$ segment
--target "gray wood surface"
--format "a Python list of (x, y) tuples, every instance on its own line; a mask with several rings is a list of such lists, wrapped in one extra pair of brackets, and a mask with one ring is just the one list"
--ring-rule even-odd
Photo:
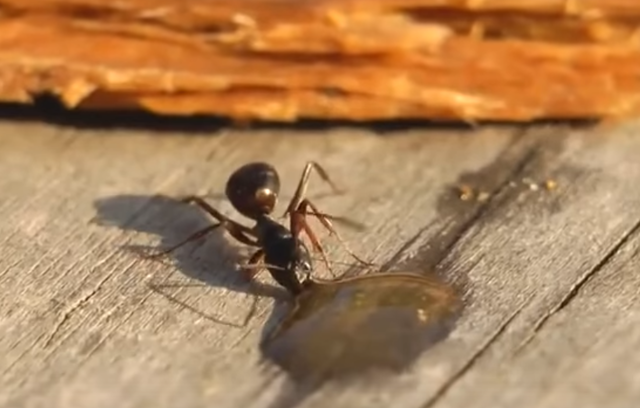
[[(367, 224), (366, 232), (339, 230), (354, 250), (388, 270), (432, 270), (464, 289), (465, 310), (448, 338), (423, 353), (406, 373), (347, 384), (330, 384), (295, 401), (302, 407), (496, 408), (501, 407), (633, 407), (640, 403), (639, 227), (640, 223), (640, 126), (635, 122), (593, 129), (543, 124), (526, 128), (488, 126), (475, 129), (424, 128), (376, 133), (365, 128), (306, 129), (302, 128), (159, 130), (149, 129), (97, 129), (5, 119), (0, 124), (0, 371), (0, 407), (126, 408), (131, 407), (276, 407), (290, 381), (283, 372), (263, 361), (258, 344), (278, 296), (267, 274), (260, 277), (258, 312), (246, 327), (240, 327), (254, 296), (234, 267), (248, 252), (226, 235), (215, 235), (181, 250), (166, 263), (141, 259), (126, 245), (167, 246), (209, 222), (199, 211), (154, 200), (153, 194), (222, 193), (228, 174), (245, 161), (260, 159), (275, 163), (283, 179), (283, 201), (290, 197), (306, 160), (318, 160), (348, 193), (336, 196), (314, 175), (309, 192), (325, 212), (352, 217)], [(350, 259), (331, 238), (326, 241), (331, 259), (350, 263)], [(210, 203), (243, 222), (224, 199), (213, 197)], [(461, 199), (458, 187), (464, 185), (478, 193), (471, 199)], [(150, 289), (150, 284), (164, 284), (161, 294)], [(319, 263), (318, 275), (328, 276)], [(557, 184), (547, 189), (547, 179)]]

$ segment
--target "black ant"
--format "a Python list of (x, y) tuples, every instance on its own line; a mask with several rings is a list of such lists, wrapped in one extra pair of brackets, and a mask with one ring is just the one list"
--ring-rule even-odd
[(325, 170), (317, 162), (307, 162), (294, 195), (282, 217), (290, 216), (289, 229), (277, 221), (272, 216), (280, 191), (280, 179), (276, 170), (272, 165), (262, 162), (253, 162), (242, 166), (233, 172), (226, 183), (225, 194), (233, 206), (239, 213), (256, 222), (251, 229), (227, 217), (211, 206), (202, 197), (192, 195), (181, 198), (180, 202), (196, 204), (219, 222), (196, 232), (181, 242), (167, 249), (147, 257), (154, 257), (166, 254), (189, 242), (203, 237), (219, 227), (223, 227), (237, 240), (247, 245), (259, 248), (244, 266), (250, 281), (262, 268), (266, 268), (277, 283), (295, 297), (303, 291), (303, 285), (297, 274), (302, 273), (309, 277), (313, 268), (312, 257), (307, 247), (300, 237), (301, 232), (305, 232), (314, 247), (321, 255), (330, 272), (334, 273), (324, 251), (317, 237), (307, 222), (306, 215), (314, 215), (330, 233), (336, 237), (352, 257), (362, 264), (373, 265), (359, 257), (350, 249), (335, 230), (330, 220), (356, 225), (357, 224), (345, 218), (331, 216), (320, 212), (314, 204), (305, 196), (311, 170), (315, 170), (325, 182), (329, 184), (336, 194), (342, 192), (331, 180)]

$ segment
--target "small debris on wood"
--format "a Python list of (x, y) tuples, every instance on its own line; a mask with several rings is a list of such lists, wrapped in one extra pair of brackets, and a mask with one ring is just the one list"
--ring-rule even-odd
[(467, 184), (463, 184), (456, 187), (459, 199), (463, 201), (469, 201), (474, 200), (480, 202), (484, 202), (488, 200), (490, 196), (489, 192), (482, 191), (478, 189), (475, 189), (471, 186)]
[[(528, 177), (523, 177), (519, 183), (513, 180), (508, 183), (509, 187), (514, 188), (520, 185), (524, 185), (529, 191), (539, 191), (543, 189), (547, 191), (553, 191), (558, 188), (557, 181), (553, 179), (548, 178), (541, 182), (540, 182)], [(478, 202), (485, 202), (490, 198), (491, 194), (474, 187), (468, 184), (461, 184), (456, 187), (457, 194), (460, 200), (465, 201), (469, 201), (474, 200)]]
[(557, 189), (558, 187), (557, 182), (553, 179), (547, 179), (545, 182), (545, 187), (548, 191), (552, 191)]
[(471, 200), (474, 196), (474, 192), (472, 187), (468, 185), (464, 184), (457, 187), (459, 198), (463, 201), (467, 201)]

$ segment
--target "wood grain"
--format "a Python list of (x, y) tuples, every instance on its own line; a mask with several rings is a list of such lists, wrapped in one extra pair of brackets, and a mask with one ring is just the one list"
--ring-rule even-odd
[[(596, 406), (628, 407), (637, 400), (640, 388), (637, 378), (637, 258), (640, 199), (635, 180), (640, 177), (638, 125), (631, 122), (604, 129), (543, 125), (528, 128), (484, 127), (472, 131), (444, 128), (375, 131), (366, 127), (229, 129), (225, 128), (169, 129), (96, 128), (7, 119), (0, 123), (1, 165), (0, 287), (0, 407), (282, 407), (295, 406), (386, 407), (393, 403), (407, 407)], [(319, 160), (348, 194), (335, 196), (314, 177), (311, 191), (322, 210), (367, 222), (366, 232), (340, 230), (354, 250), (388, 270), (433, 270), (465, 289), (466, 309), (450, 337), (425, 352), (404, 375), (344, 385), (329, 383), (312, 395), (296, 389), (292, 400), (287, 375), (264, 361), (257, 346), (281, 294), (266, 276), (260, 278), (258, 313), (245, 328), (240, 326), (254, 295), (233, 268), (247, 253), (222, 234), (178, 251), (169, 263), (142, 261), (126, 245), (169, 245), (208, 222), (198, 211), (152, 198), (153, 194), (222, 193), (227, 175), (238, 165), (258, 158), (276, 164), (283, 177), (284, 200), (291, 195), (305, 160)], [(464, 183), (480, 193), (480, 199), (461, 200), (456, 186)], [(331, 258), (349, 263), (348, 256), (329, 238)], [(241, 221), (225, 200), (211, 197), (212, 204)], [(554, 179), (558, 188), (547, 191), (544, 181)], [(158, 293), (148, 284), (166, 284)]]

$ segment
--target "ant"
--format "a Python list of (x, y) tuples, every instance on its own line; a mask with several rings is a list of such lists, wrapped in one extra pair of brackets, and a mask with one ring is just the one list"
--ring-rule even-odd
[(243, 165), (234, 171), (227, 180), (225, 194), (237, 212), (256, 223), (252, 228), (243, 225), (224, 215), (207, 203), (202, 197), (193, 195), (180, 198), (181, 202), (195, 204), (219, 222), (203, 228), (172, 247), (147, 257), (157, 257), (168, 253), (189, 242), (203, 237), (219, 227), (223, 227), (239, 242), (258, 249), (244, 266), (248, 279), (251, 280), (265, 267), (275, 281), (295, 297), (303, 291), (304, 285), (297, 275), (302, 272), (308, 279), (313, 269), (312, 257), (308, 248), (300, 236), (302, 232), (306, 233), (314, 249), (320, 253), (329, 271), (333, 272), (323, 247), (307, 222), (306, 215), (315, 215), (330, 234), (335, 236), (349, 254), (360, 263), (369, 266), (373, 264), (363, 260), (352, 251), (342, 239), (334, 228), (330, 220), (356, 225), (357, 224), (345, 218), (332, 216), (320, 212), (317, 208), (305, 195), (312, 169), (339, 194), (341, 190), (335, 185), (326, 172), (317, 162), (310, 161), (306, 164), (293, 197), (282, 216), (290, 218), (289, 229), (272, 217), (280, 191), (280, 177), (273, 165), (263, 162), (254, 162)]

